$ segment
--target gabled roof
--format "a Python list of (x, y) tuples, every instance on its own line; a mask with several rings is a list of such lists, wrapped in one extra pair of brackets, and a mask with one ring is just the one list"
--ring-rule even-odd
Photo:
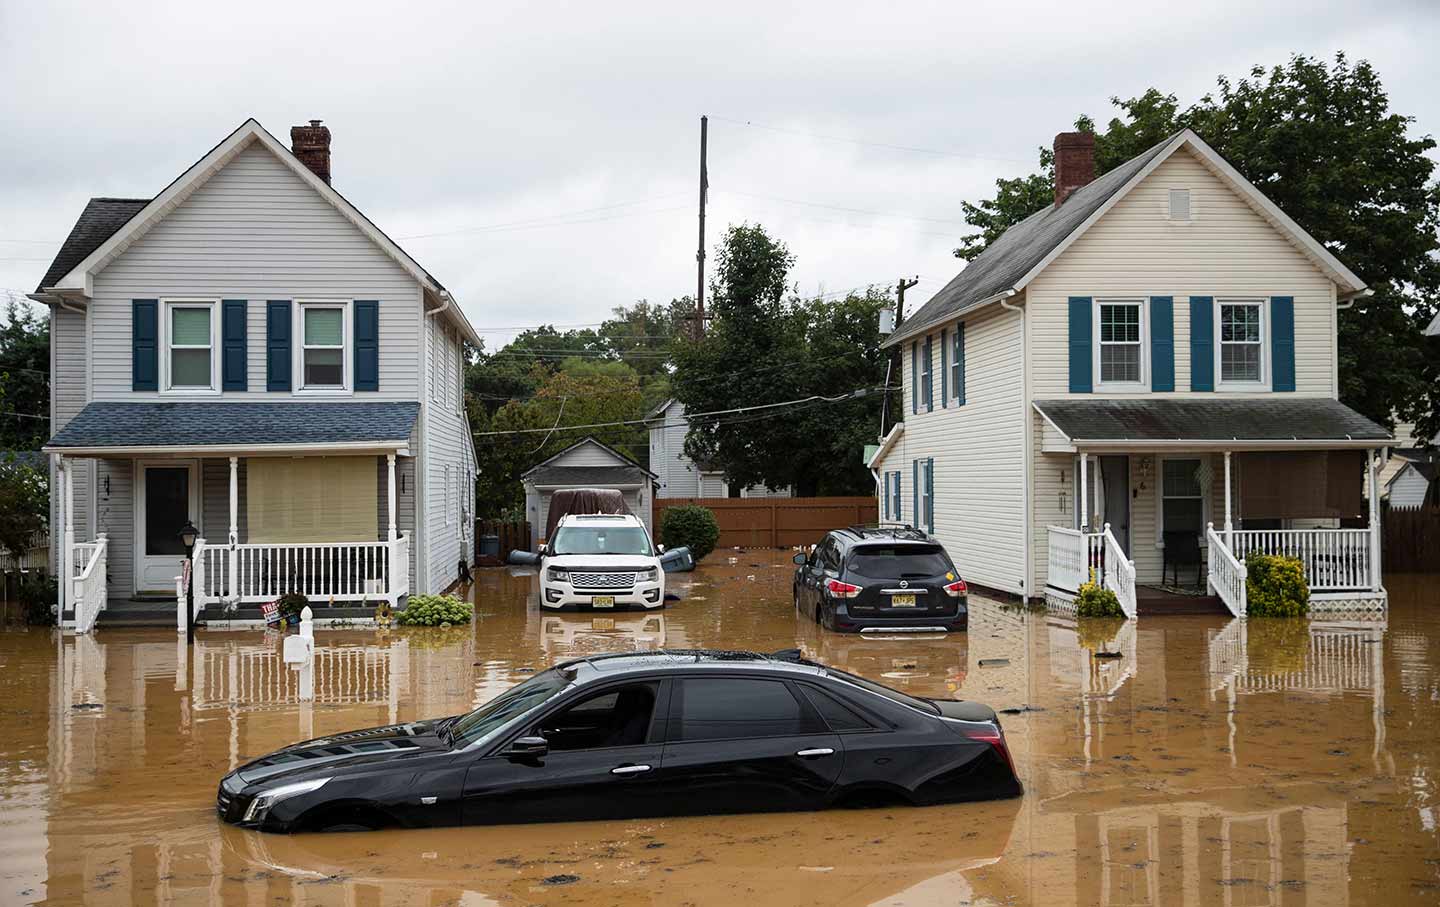
[(1008, 229), (898, 328), (881, 346), (893, 346), (973, 309), (1021, 292), (1037, 275), (1157, 167), (1182, 148), (1190, 149), (1208, 169), (1233, 189), (1254, 210), (1283, 234), (1340, 288), (1342, 298), (1363, 292), (1364, 282), (1260, 192), (1194, 132), (1186, 128), (1073, 192), (1061, 206), (1048, 206)]
[(648, 412), (645, 418), (648, 421), (664, 413), (676, 401), (674, 397), (666, 399)]
[[(252, 117), (243, 123), (152, 199), (94, 199), (87, 207), (36, 290), (36, 296), (90, 297), (93, 277), (184, 201), (243, 150), (257, 143), (266, 148), (420, 283), (437, 300), (450, 303), (448, 313), (467, 341), (478, 348), (483, 343), (445, 287), (334, 188), (319, 177)], [(126, 208), (139, 206), (120, 221)], [(87, 215), (94, 215), (94, 224), (85, 225)]]
[(187, 450), (328, 449), (374, 448), (405, 449), (419, 414), (419, 402), (215, 402), (91, 402), (46, 444), (44, 451), (78, 455), (130, 452), (170, 453), (182, 448)]
[(1431, 336), (1440, 337), (1440, 312), (1438, 312), (1424, 331), (1425, 336)]
[(1427, 461), (1409, 461), (1397, 471), (1386, 484), (1387, 489), (1394, 485), (1400, 477), (1408, 472), (1413, 471), (1427, 482), (1433, 482), (1440, 474), (1440, 470), (1435, 462)]
[(1328, 398), (1282, 398), (1278, 395), (1264, 399), (1170, 398), (1122, 398), (1085, 400), (1070, 398), (1034, 401), (1033, 407), (1076, 447), (1108, 446), (1147, 449), (1174, 446), (1201, 448), (1382, 447), (1392, 440), (1387, 430), (1336, 400)]
[(525, 472), (521, 475), (522, 480), (529, 477), (538, 470), (549, 466), (562, 457), (579, 448), (586, 445), (593, 445), (598, 447), (611, 455), (621, 462), (640, 470), (651, 478), (655, 478), (656, 474), (645, 468), (629, 457), (592, 436), (587, 437), (563, 449)]
[(609, 488), (627, 486), (644, 486), (654, 477), (647, 470), (635, 465), (617, 465), (613, 466), (539, 466), (527, 472), (525, 478), (533, 484), (542, 487)]
[(885, 436), (878, 447), (866, 462), (867, 468), (874, 469), (879, 462), (893, 447), (904, 432), (905, 422), (897, 422)]

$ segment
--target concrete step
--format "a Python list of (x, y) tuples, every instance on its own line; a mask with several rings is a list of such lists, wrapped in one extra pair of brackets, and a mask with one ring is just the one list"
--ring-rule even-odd
[(1137, 612), (1139, 616), (1229, 614), (1228, 610), (1217, 596), (1187, 596), (1170, 594), (1162, 597), (1137, 596)]

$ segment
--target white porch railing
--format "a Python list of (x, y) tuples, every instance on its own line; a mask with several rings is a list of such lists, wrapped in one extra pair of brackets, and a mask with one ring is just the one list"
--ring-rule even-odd
[(1217, 533), (1212, 523), (1207, 525), (1207, 541), (1209, 549), (1208, 566), (1208, 581), (1210, 586), (1232, 614), (1237, 617), (1244, 617), (1247, 612), (1247, 569), (1226, 544), (1223, 535)]
[(1129, 559), (1113, 534), (1109, 523), (1106, 523), (1101, 535), (1103, 547), (1103, 569), (1100, 574), (1103, 578), (1103, 586), (1115, 592), (1121, 608), (1127, 618), (1135, 619), (1137, 612), (1136, 573), (1133, 560)]
[(1234, 557), (1242, 562), (1251, 551), (1300, 559), (1310, 590), (1319, 592), (1373, 588), (1372, 549), (1372, 534), (1370, 529), (1336, 529), (1318, 528), (1281, 530), (1236, 530), (1231, 533)]
[(105, 533), (99, 533), (95, 542), (72, 545), (71, 559), (73, 574), (69, 581), (72, 585), (70, 602), (74, 615), (74, 628), (76, 633), (87, 633), (92, 629), (99, 614), (107, 606), (107, 557), (108, 541)]
[(195, 593), (197, 608), (209, 604), (270, 602), (289, 592), (300, 592), (313, 601), (394, 602), (409, 592), (409, 537), (407, 532), (393, 541), (274, 544), (207, 545), (197, 541), (195, 563)]
[(1086, 533), (1076, 530), (1051, 525), (1048, 529), (1048, 584), (1065, 591), (1076, 592), (1080, 585), (1088, 581), (1091, 568), (1097, 571), (1097, 578), (1102, 570), (1103, 554), (1102, 533)]

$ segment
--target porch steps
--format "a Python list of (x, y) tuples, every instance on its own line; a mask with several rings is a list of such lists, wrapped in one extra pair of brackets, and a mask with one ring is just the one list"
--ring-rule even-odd
[[(241, 607), (228, 613), (219, 607), (207, 607), (199, 613), (198, 620), (202, 624), (208, 621), (259, 621), (264, 618), (260, 607)], [(312, 606), (312, 613), (316, 619), (346, 619), (350, 620), (374, 618), (377, 606), (359, 607), (329, 606)], [(173, 605), (171, 613), (173, 619)]]
[(1137, 614), (1141, 616), (1230, 614), (1218, 596), (1208, 595), (1201, 596), (1176, 594), (1155, 589), (1141, 587), (1137, 592)]
[(98, 627), (165, 627), (173, 629), (176, 625), (176, 607), (174, 599), (111, 599), (104, 610), (97, 615), (96, 623)]

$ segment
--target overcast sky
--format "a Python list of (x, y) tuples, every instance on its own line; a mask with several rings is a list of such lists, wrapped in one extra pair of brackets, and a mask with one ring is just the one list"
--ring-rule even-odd
[(333, 183), (453, 291), (476, 327), (498, 345), (518, 326), (598, 322), (615, 306), (694, 292), (699, 116), (710, 115), (710, 246), (729, 223), (761, 222), (798, 256), (794, 277), (803, 292), (833, 292), (919, 274), (912, 300), (923, 302), (960, 268), (950, 251), (965, 232), (959, 202), (988, 196), (996, 178), (1034, 170), (1036, 150), (1083, 113), (1109, 119), (1109, 96), (1131, 97), (1153, 86), (1193, 102), (1222, 73), (1241, 77), (1252, 63), (1276, 64), (1296, 51), (1328, 57), (1340, 49), (1376, 64), (1397, 111), (1417, 117), (1416, 133), (1440, 132), (1440, 2), (1263, 3), (1126, 4), (964, 3), (724, 3), (701, 9), (685, 3), (265, 3), (70, 3), (0, 0), (0, 288), (31, 292), (89, 196), (152, 196), (250, 115), (287, 142), (289, 126), (320, 117), (333, 131)]

